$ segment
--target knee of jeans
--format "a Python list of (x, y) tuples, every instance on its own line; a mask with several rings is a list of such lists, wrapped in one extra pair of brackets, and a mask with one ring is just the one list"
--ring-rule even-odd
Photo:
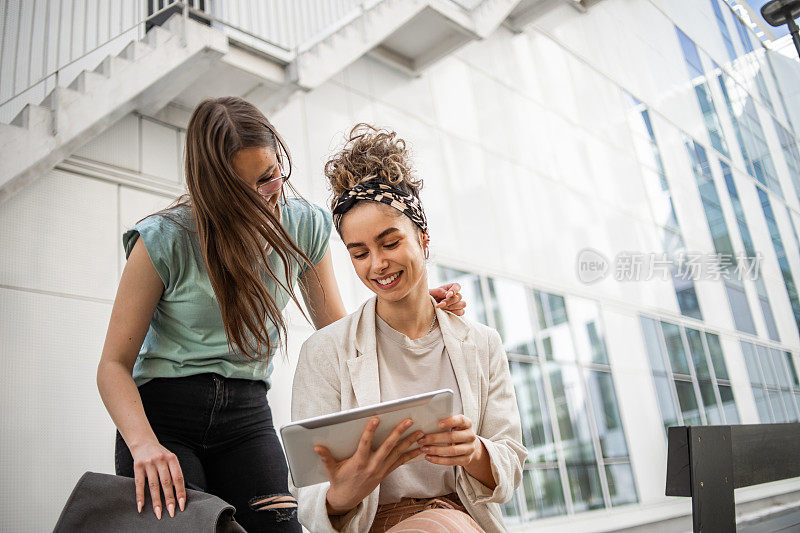
[(252, 498), (249, 502), (250, 509), (257, 512), (270, 511), (276, 514), (279, 521), (292, 519), (296, 516), (297, 508), (297, 502), (295, 498), (288, 493), (281, 493), (272, 495), (260, 496)]

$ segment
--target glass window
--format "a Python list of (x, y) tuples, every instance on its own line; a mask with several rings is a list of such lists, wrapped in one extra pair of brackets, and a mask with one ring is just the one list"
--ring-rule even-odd
[(600, 319), (599, 307), (596, 302), (578, 297), (570, 297), (567, 307), (569, 316), (569, 321), (573, 326), (576, 344), (576, 350), (580, 363), (609, 364), (601, 328), (599, 327)]
[(691, 381), (674, 380), (675, 385), (677, 392), (679, 403), (683, 417), (683, 425), (703, 425), (693, 385)]
[(774, 113), (774, 108), (761, 70), (761, 66), (760, 62), (756, 56), (754, 48), (743, 22), (737, 17), (735, 17), (734, 23), (747, 56), (744, 63), (738, 67), (741, 75), (751, 76), (756, 85), (761, 101), (765, 105)]
[(732, 121), (738, 142), (749, 174), (770, 190), (782, 198), (783, 194), (777, 175), (754, 101), (746, 89), (721, 70), (718, 79), (722, 94)]
[(581, 463), (595, 460), (594, 451), (584, 395), (576, 368), (571, 366), (548, 364), (550, 380), (564, 456), (567, 462), (576, 462)]
[(733, 275), (736, 264), (735, 254), (728, 229), (714, 181), (705, 149), (701, 145), (684, 135), (685, 143), (700, 196), (705, 216), (715, 251), (719, 256), (718, 266), (723, 274), (724, 284), (737, 330), (752, 334), (756, 333), (755, 326), (742, 282)]
[(785, 250), (768, 194), (759, 188), (756, 188), (770, 235), (787, 292), (792, 309), (798, 331), (800, 331), (800, 299), (798, 296), (797, 290), (786, 255)]
[(777, 378), (772, 365), (770, 354), (768, 348), (760, 345), (756, 345), (756, 353), (757, 353), (761, 369), (765, 380), (764, 384), (768, 386), (778, 387)]
[[(625, 469), (629, 467), (628, 449), (610, 370), (599, 305), (593, 301), (570, 296), (567, 300), (562, 296), (536, 290), (514, 280), (490, 279), (457, 270), (440, 267), (435, 270), (438, 279), (458, 282), (465, 288), (464, 297), (476, 300), (484, 317), (496, 324), (509, 354), (509, 364), (521, 418), (523, 441), (529, 453), (522, 484), (512, 501), (502, 505), (503, 515), (512, 522), (563, 514), (569, 509), (577, 511), (636, 501), (637, 497), (632, 478)], [(616, 465), (612, 468), (614, 479), (610, 481), (598, 469), (609, 472), (603, 456)], [(613, 495), (610, 501), (603, 500), (607, 489)], [(483, 292), (489, 299), (485, 307), (481, 298)], [(609, 490), (607, 482), (613, 482), (615, 486)], [(538, 358), (537, 349), (544, 357)]]
[[(623, 90), (622, 94), (628, 108), (628, 121), (632, 134), (633, 143), (641, 168), (644, 186), (648, 196), (655, 222), (663, 229), (663, 249), (671, 259), (686, 250), (675, 212), (670, 189), (666, 176), (659, 146), (656, 139), (649, 112), (646, 106), (631, 94)], [(678, 269), (674, 267), (671, 272), (677, 302), (682, 315), (702, 319), (702, 315), (692, 279), (680, 276)]]
[(750, 310), (749, 304), (743, 283), (739, 279), (735, 279), (725, 280), (724, 285), (731, 309), (736, 329), (740, 331), (754, 335), (756, 334), (756, 328)]
[(707, 424), (712, 425), (720, 425), (725, 423), (721, 412), (718, 405), (713, 384), (709, 381), (699, 381), (699, 385), (702, 401), (705, 411)]
[(558, 468), (523, 470), (523, 483), (527, 506), (530, 518), (542, 518), (566, 513), (566, 508), (560, 475)]
[(718, 387), (722, 403), (722, 407), (724, 414), (726, 424), (739, 424), (740, 420), (731, 387), (729, 386), (720, 384)]
[(628, 450), (617, 405), (615, 390), (611, 374), (607, 372), (596, 371), (586, 369), (584, 373), (594, 412), (594, 417), (600, 442), (602, 457), (607, 458), (624, 457), (628, 456)]
[(788, 422), (787, 414), (779, 391), (769, 390), (768, 389), (767, 394), (775, 419), (775, 423), (783, 423)]
[(753, 392), (754, 398), (759, 416), (760, 423), (770, 423), (775, 421), (772, 416), (771, 409), (766, 392), (761, 388), (754, 387)]
[(453, 282), (458, 283), (461, 287), (461, 293), (463, 298), (468, 304), (465, 310), (465, 317), (479, 323), (488, 324), (487, 320), (484, 301), (481, 289), (481, 284), (480, 277), (476, 274), (442, 266), (436, 266), (435, 273), (436, 283), (440, 284)]
[(539, 291), (534, 291), (538, 317), (540, 328), (545, 329), (559, 325), (567, 321), (567, 315), (566, 308), (563, 296), (548, 293)]
[(681, 46), (695, 93), (696, 98), (701, 111), (712, 146), (722, 154), (728, 157), (728, 151), (727, 144), (723, 135), (717, 112), (707, 83), (702, 63), (696, 45), (689, 37), (676, 27)]
[(575, 512), (580, 512), (604, 507), (604, 503), (600, 485), (600, 479), (596, 464), (572, 464), (568, 463), (567, 470), (570, 486), (571, 495)]
[(640, 321), (647, 352), (650, 360), (651, 367), (654, 373), (664, 373), (668, 372), (665, 366), (662, 347), (658, 327), (658, 323), (652, 319), (644, 317), (640, 317)]
[(742, 349), (744, 358), (750, 379), (751, 384), (761, 386), (764, 382), (757, 356), (755, 352), (755, 348), (752, 344), (742, 341), (740, 343)]
[(654, 375), (654, 379), (657, 395), (659, 405), (665, 430), (669, 427), (681, 425), (681, 422), (676, 411), (672, 395), (672, 388), (670, 384), (670, 379), (666, 377)]
[(710, 379), (711, 375), (709, 371), (705, 351), (703, 346), (702, 333), (697, 330), (686, 327), (685, 329), (690, 350), (694, 364), (696, 375), (698, 379)]
[(720, 32), (722, 37), (730, 60), (735, 61), (737, 57), (723, 13), (718, 4), (718, 0), (710, 0), (712, 5)]
[(661, 322), (661, 325), (671, 366), (674, 373), (688, 375), (690, 374), (683, 342), (681, 336), (680, 328), (676, 325), (669, 323)]
[(541, 372), (539, 365), (526, 362), (510, 361), (510, 369), (514, 383), (521, 418), (524, 442), (529, 451), (529, 462), (556, 462), (555, 440), (543, 386)]
[(676, 31), (678, 36), (683, 54), (692, 78), (704, 76), (704, 69), (701, 62), (696, 45), (683, 31), (676, 27)]
[(729, 378), (719, 338), (716, 334), (706, 332), (706, 336), (707, 344), (712, 363), (717, 379), (729, 380)]
[(784, 357), (786, 366), (789, 372), (790, 381), (792, 385), (796, 388), (800, 388), (800, 382), (798, 382), (798, 375), (792, 359), (792, 356), (790, 352), (783, 352)]
[(797, 142), (792, 134), (785, 128), (773, 116), (773, 122), (789, 171), (789, 175), (792, 181), (795, 190), (795, 194), (800, 198), (800, 153)]
[(630, 464), (626, 463), (616, 463), (614, 464), (607, 464), (605, 467), (611, 501), (614, 506), (637, 502), (636, 486)]
[(781, 390), (781, 395), (787, 414), (787, 422), (793, 422), (798, 420), (798, 414), (794, 402), (792, 393), (785, 390)]
[(505, 348), (508, 353), (531, 355), (537, 355), (535, 343), (534, 329), (534, 320), (531, 312), (528, 289), (520, 283), (500, 279), (488, 278), (488, 286), (496, 328), (504, 342)]
[[(733, 207), (736, 221), (744, 246), (745, 252), (748, 258), (752, 258), (756, 257), (755, 249), (749, 229), (730, 167), (725, 162), (720, 160), (720, 164), (725, 182), (727, 191)], [(766, 289), (762, 278), (759, 274), (754, 281), (764, 319), (766, 324), (768, 335), (771, 340), (779, 341), (779, 336)]]
[(771, 348), (769, 351), (773, 363), (773, 367), (776, 373), (778, 384), (783, 388), (790, 388), (791, 384), (789, 380), (789, 376), (784, 366), (784, 359), (782, 353), (778, 350)]

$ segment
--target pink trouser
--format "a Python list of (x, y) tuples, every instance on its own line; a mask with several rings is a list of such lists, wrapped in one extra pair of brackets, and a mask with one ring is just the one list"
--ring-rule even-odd
[(398, 503), (385, 504), (378, 507), (377, 511), (370, 533), (391, 533), (414, 532), (447, 533), (483, 533), (483, 529), (468, 514), (455, 493), (432, 498), (403, 498)]

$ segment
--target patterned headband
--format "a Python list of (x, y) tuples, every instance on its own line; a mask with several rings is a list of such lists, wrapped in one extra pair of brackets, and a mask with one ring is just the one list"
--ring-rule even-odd
[(359, 200), (370, 200), (382, 203), (394, 208), (409, 217), (423, 232), (427, 233), (427, 221), (419, 199), (414, 195), (386, 184), (377, 179), (373, 179), (359, 184), (353, 188), (346, 191), (336, 200), (332, 210), (335, 227), (339, 233), (342, 216), (352, 208)]

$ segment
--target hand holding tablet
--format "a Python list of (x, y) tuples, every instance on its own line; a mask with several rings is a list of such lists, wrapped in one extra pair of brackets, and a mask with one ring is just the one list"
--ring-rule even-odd
[[(299, 421), (283, 426), (280, 430), (294, 486), (301, 487), (329, 481), (329, 464), (338, 465), (352, 458), (361, 450), (360, 460), (367, 456), (372, 460), (379, 461), (386, 469), (393, 466), (392, 470), (422, 454), (416, 440), (424, 434), (441, 432), (438, 422), (452, 416), (453, 391), (448, 388), (424, 394)], [(376, 416), (381, 420), (374, 428), (367, 427), (367, 423)], [(325, 465), (316, 449), (324, 449), (322, 455), (334, 462)], [(399, 452), (391, 464), (383, 465), (395, 451)], [(394, 466), (402, 454), (416, 453), (404, 456), (404, 461)], [(412, 421), (412, 425), (400, 426), (408, 418)], [(422, 432), (415, 438), (409, 437), (417, 432)], [(380, 456), (375, 455), (385, 445)], [(403, 448), (407, 439), (409, 444)]]
[(372, 446), (375, 433), (380, 424), (379, 418), (373, 418), (368, 421), (359, 441), (358, 447), (352, 456), (341, 461), (336, 461), (325, 446), (315, 446), (314, 450), (318, 453), (326, 470), (331, 485), (327, 492), (326, 503), (329, 514), (336, 515), (344, 514), (355, 507), (379, 485), (392, 471), (423, 453), (420, 447), (407, 451), (424, 433), (418, 430), (401, 439), (404, 433), (413, 426), (413, 419), (406, 418), (394, 427), (387, 438), (373, 451)]

